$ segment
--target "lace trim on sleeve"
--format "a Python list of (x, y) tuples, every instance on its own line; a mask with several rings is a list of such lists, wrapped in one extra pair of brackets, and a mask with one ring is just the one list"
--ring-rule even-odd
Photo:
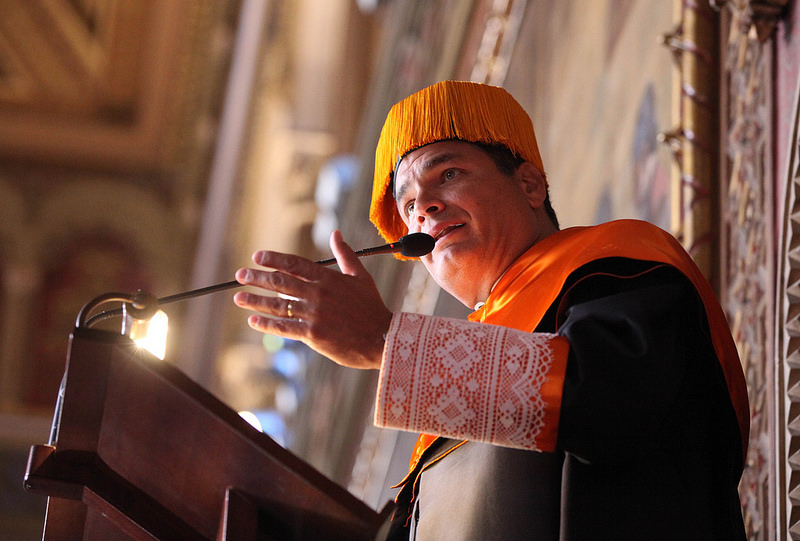
[(506, 446), (550, 451), (555, 449), (559, 413), (568, 346), (566, 339), (552, 334), (524, 332), (509, 328), (446, 318), (401, 313), (394, 316), (385, 347), (374, 422), (379, 426), (492, 443)]

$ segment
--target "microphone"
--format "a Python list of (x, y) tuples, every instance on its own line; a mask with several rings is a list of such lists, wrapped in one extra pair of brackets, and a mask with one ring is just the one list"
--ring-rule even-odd
[[(435, 239), (431, 236), (425, 233), (414, 233), (401, 237), (398, 241), (380, 246), (359, 250), (354, 253), (359, 257), (370, 255), (385, 253), (395, 253), (399, 252), (406, 257), (420, 257), (431, 252), (435, 245)], [(325, 266), (331, 265), (336, 262), (336, 258), (323, 259), (315, 263)]]
[[(383, 245), (359, 250), (354, 252), (357, 257), (386, 253), (399, 253), (406, 257), (420, 257), (429, 253), (434, 249), (436, 240), (426, 233), (410, 233), (402, 237), (395, 242)], [(242, 286), (237, 280), (222, 283), (157, 299), (159, 305), (165, 304), (193, 297)], [(336, 258), (329, 258), (315, 262), (320, 265), (328, 266), (336, 262)]]

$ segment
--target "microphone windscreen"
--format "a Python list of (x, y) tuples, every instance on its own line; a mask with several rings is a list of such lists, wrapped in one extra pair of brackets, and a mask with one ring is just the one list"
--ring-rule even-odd
[(408, 257), (420, 257), (429, 253), (435, 248), (435, 239), (431, 236), (425, 233), (418, 233), (409, 234), (400, 238), (398, 242), (400, 245), (400, 251), (403, 256)]

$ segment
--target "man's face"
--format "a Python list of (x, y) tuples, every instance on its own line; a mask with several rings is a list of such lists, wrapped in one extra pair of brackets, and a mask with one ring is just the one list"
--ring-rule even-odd
[(501, 173), (489, 155), (473, 144), (457, 141), (445, 141), (421, 147), (404, 157), (395, 173), (395, 192), (397, 209), (410, 232), (426, 232), (436, 239), (435, 249), (421, 260), (438, 284), (470, 308), (486, 298), (492, 286), (514, 260), (537, 241), (554, 231), (554, 227), (544, 224), (541, 218), (546, 186), (540, 173), (530, 164), (524, 163), (512, 177)]

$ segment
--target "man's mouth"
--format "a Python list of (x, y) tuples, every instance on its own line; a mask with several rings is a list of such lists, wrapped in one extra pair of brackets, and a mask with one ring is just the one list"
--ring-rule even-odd
[(464, 226), (463, 222), (460, 224), (456, 224), (449, 226), (445, 228), (440, 231), (435, 235), (434, 240), (437, 241), (441, 238), (454, 230)]

